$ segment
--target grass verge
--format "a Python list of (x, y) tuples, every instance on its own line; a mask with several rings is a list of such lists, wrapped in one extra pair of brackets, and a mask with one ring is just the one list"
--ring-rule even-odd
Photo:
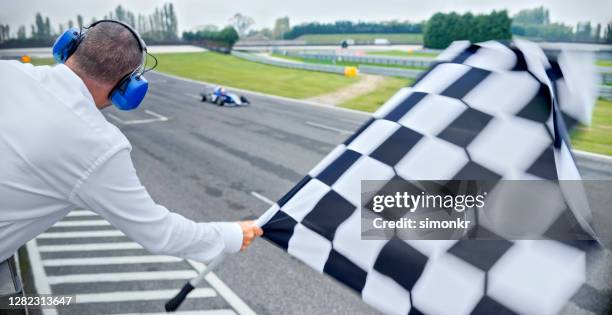
[(312, 71), (300, 70), (277, 67), (243, 60), (233, 56), (207, 52), (200, 53), (173, 53), (156, 55), (159, 64), (156, 70), (162, 72), (187, 78), (254, 91), (293, 98), (302, 99), (332, 92), (346, 86), (357, 82), (359, 78), (350, 78), (335, 74)]
[(571, 134), (572, 144), (575, 149), (608, 155), (612, 155), (612, 101), (599, 99), (597, 103), (593, 116), (592, 125), (588, 127), (584, 126), (577, 129)]
[(393, 95), (401, 88), (407, 86), (414, 81), (411, 79), (392, 77), (385, 77), (385, 80), (377, 90), (354, 98), (340, 104), (339, 106), (342, 107), (369, 112), (373, 112), (376, 110)]

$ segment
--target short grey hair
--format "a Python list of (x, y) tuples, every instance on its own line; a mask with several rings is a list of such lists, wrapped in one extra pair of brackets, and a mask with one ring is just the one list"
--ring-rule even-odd
[(139, 45), (138, 39), (124, 26), (118, 23), (112, 22), (101, 22), (87, 30), (86, 35), (71, 58), (81, 74), (86, 76), (93, 80), (108, 84), (115, 84), (124, 76), (132, 72), (142, 64), (143, 58), (143, 53)]

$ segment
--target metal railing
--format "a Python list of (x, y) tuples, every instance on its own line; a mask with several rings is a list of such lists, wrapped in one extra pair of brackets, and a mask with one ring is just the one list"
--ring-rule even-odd
[(231, 54), (237, 57), (251, 61), (276, 66), (297, 69), (316, 71), (327, 72), (342, 74), (344, 73), (344, 67), (340, 66), (330, 65), (313, 64), (296, 62), (286, 61), (258, 56), (253, 54), (244, 53), (236, 51), (232, 51)]

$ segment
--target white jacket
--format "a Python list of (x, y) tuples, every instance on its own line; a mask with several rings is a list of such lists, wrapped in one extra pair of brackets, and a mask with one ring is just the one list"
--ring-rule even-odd
[(238, 252), (242, 242), (242, 231), (237, 223), (196, 223), (155, 203), (139, 181), (130, 157), (131, 145), (118, 128), (108, 122), (96, 107), (93, 98), (81, 79), (65, 65), (35, 67), (15, 61), (0, 61), (0, 262), (9, 257), (22, 245), (57, 222), (75, 208), (88, 209), (97, 213), (152, 253), (170, 255), (202, 261), (209, 260), (222, 252)]

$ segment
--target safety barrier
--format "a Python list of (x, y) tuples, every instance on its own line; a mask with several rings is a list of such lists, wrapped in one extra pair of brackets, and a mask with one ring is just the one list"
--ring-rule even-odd
[(251, 61), (276, 66), (297, 69), (326, 72), (336, 73), (341, 74), (345, 74), (345, 67), (339, 66), (329, 65), (313, 64), (296, 62), (286, 61), (258, 56), (253, 54), (244, 53), (236, 51), (232, 51), (231, 54), (237, 57)]

